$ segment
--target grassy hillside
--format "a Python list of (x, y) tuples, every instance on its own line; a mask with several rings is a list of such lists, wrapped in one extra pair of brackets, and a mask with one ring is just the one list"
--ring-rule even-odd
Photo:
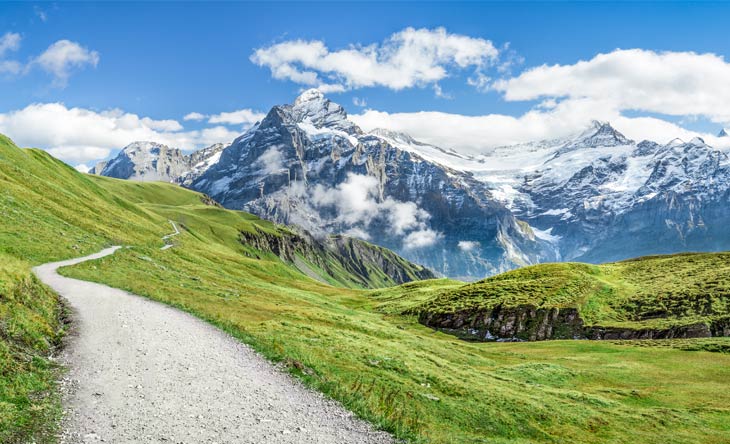
[(55, 389), (55, 379), (58, 375), (57, 368), (46, 356), (54, 342), (60, 339), (59, 311), (60, 307), (57, 297), (38, 282), (32, 274), (29, 265), (8, 255), (0, 253), (0, 443), (51, 442), (54, 430), (54, 421), (61, 414)]
[[(81, 174), (41, 150), (17, 149), (8, 138), (0, 136), (0, 359), (0, 442), (27, 442), (43, 430), (49, 417), (58, 413), (58, 399), (47, 396), (54, 384), (55, 373), (47, 356), (51, 345), (58, 340), (58, 302), (55, 296), (36, 281), (29, 271), (31, 265), (88, 254), (110, 245), (132, 245), (143, 251), (156, 251), (164, 244), (161, 237), (173, 230), (167, 220), (174, 220), (196, 246), (205, 246), (204, 253), (193, 259), (205, 261), (202, 266), (214, 269), (219, 258), (228, 258), (244, 271), (239, 278), (253, 285), (246, 287), (237, 284), (230, 288), (217, 288), (216, 295), (226, 297), (280, 279), (318, 288), (323, 286), (269, 252), (263, 252), (241, 242), (243, 232), (280, 239), (295, 236), (291, 231), (243, 212), (234, 212), (203, 204), (202, 195), (169, 184), (153, 183), (143, 184)], [(328, 255), (328, 272), (320, 273), (329, 283), (351, 287), (390, 285), (394, 283), (384, 272), (358, 276), (338, 266), (338, 255)], [(423, 269), (397, 257), (399, 267), (408, 278), (413, 278)], [(301, 263), (307, 264), (308, 258), (303, 257)]]
[(632, 329), (666, 329), (698, 324), (714, 325), (723, 323), (730, 317), (730, 253), (698, 253), (648, 257), (600, 265), (573, 263), (543, 264), (515, 270), (474, 283), (431, 293), (431, 298), (411, 310), (417, 312), (439, 314), (466, 312), (484, 312), (498, 308), (532, 306), (543, 309), (556, 308), (576, 308), (586, 326)]
[[(440, 293), (461, 287), (462, 283), (446, 280), (425, 281), (373, 292), (333, 287), (311, 279), (278, 258), (238, 241), (253, 224), (257, 229), (273, 231), (277, 228), (244, 214), (201, 205), (197, 194), (159, 184), (140, 184), (80, 175), (39, 153), (22, 151), (14, 162), (26, 161), (28, 169), (46, 163), (50, 170), (34, 173), (47, 176), (57, 167), (67, 176), (55, 186), (70, 200), (68, 205), (47, 204), (43, 193), (24, 189), (20, 180), (15, 190), (4, 194), (3, 211), (16, 210), (16, 220), (33, 221), (32, 211), (49, 221), (41, 227), (1, 223), (0, 250), (24, 256), (32, 263), (89, 252), (114, 242), (133, 246), (107, 258), (61, 270), (64, 274), (121, 288), (182, 308), (225, 329), (271, 359), (282, 362), (308, 384), (337, 399), (364, 418), (413, 442), (448, 443), (570, 443), (723, 443), (730, 432), (730, 392), (726, 391), (730, 370), (730, 354), (720, 352), (730, 343), (717, 339), (658, 347), (650, 343), (555, 341), (536, 343), (468, 343), (419, 325), (415, 316), (403, 315)], [(175, 247), (161, 252), (161, 236), (171, 231), (168, 219), (180, 224), (182, 233), (174, 238)], [(76, 204), (108, 206), (115, 216), (108, 216), (102, 210), (73, 213)], [(43, 245), (39, 239), (54, 239), (60, 246)], [(4, 162), (0, 171), (7, 173), (13, 162)], [(84, 195), (92, 195), (93, 203), (81, 202)], [(75, 190), (65, 192), (65, 181)], [(5, 235), (7, 229), (15, 231), (15, 236)], [(41, 180), (37, 187), (50, 187)]]

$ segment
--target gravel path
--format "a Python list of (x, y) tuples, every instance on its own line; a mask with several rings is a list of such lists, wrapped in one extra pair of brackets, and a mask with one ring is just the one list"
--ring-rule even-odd
[(393, 443), (392, 439), (387, 433), (374, 431), (370, 425), (354, 417), (340, 405), (306, 388), (247, 347), (218, 329), (174, 308), (103, 285), (62, 277), (56, 273), (56, 268), (113, 254), (118, 246), (87, 257), (39, 266), (33, 269), (39, 278), (68, 300), (75, 313), (75, 330), (61, 360), (70, 370), (63, 382), (66, 415), (63, 426), (62, 443), (282, 443)]

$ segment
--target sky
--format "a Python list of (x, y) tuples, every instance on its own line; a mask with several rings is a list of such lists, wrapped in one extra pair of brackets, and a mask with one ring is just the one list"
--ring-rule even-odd
[(235, 139), (276, 104), (291, 103), (302, 90), (317, 87), (346, 108), (353, 120), (366, 130), (382, 127), (403, 131), (423, 141), (469, 153), (480, 153), (494, 146), (567, 136), (580, 132), (592, 120), (608, 121), (631, 138), (665, 142), (699, 136), (717, 146), (729, 143), (713, 136), (730, 124), (730, 37), (726, 17), (730, 16), (729, 3), (569, 3), (455, 3), (278, 3), (65, 3), (0, 3), (0, 131), (22, 146), (40, 147), (82, 170), (136, 140), (152, 140), (189, 150)]

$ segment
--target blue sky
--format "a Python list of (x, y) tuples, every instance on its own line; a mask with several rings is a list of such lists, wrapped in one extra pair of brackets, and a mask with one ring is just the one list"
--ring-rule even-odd
[[(718, 3), (451, 3), (93, 3), (22, 3), (0, 3), (0, 34), (19, 36), (0, 53), (0, 62), (14, 62), (13, 69), (0, 70), (0, 129), (21, 143), (44, 147), (72, 163), (91, 162), (124, 143), (125, 132), (107, 140), (101, 133), (109, 113), (136, 116), (139, 121), (128, 124), (145, 126), (144, 119), (155, 122), (127, 136), (161, 134), (161, 139), (188, 149), (240, 132), (251, 123), (243, 119), (212, 123), (209, 116), (241, 110), (264, 113), (274, 104), (289, 103), (303, 89), (321, 84), (338, 84), (342, 90), (327, 95), (361, 118), (356, 120), (364, 126), (390, 126), (430, 141), (466, 150), (480, 150), (476, 140), (450, 139), (453, 128), (431, 129), (431, 119), (447, 113), (457, 125), (481, 125), (482, 131), (495, 123), (465, 117), (506, 116), (518, 119), (535, 110), (543, 120), (523, 119), (511, 122), (512, 132), (500, 133), (492, 143), (521, 141), (520, 125), (532, 125), (523, 137), (546, 137), (568, 133), (570, 126), (591, 118), (608, 118), (624, 126), (631, 136), (663, 137), (663, 131), (687, 138), (691, 132), (716, 133), (729, 119), (710, 96), (702, 106), (692, 107), (693, 97), (728, 94), (725, 86), (685, 79), (706, 70), (710, 77), (722, 78), (724, 59), (730, 52), (730, 37), (725, 18), (730, 16), (730, 4)], [(326, 71), (326, 60), (304, 67), (299, 59), (277, 60), (268, 65), (250, 59), (257, 49), (271, 49), (288, 42), (320, 42), (330, 55), (352, 47), (364, 53), (373, 44), (380, 60), (399, 45), (388, 40), (410, 28), (466, 39), (466, 45), (489, 43), (497, 53), (493, 58), (470, 53), (477, 61), (460, 65), (455, 57), (433, 62), (445, 74), (437, 80), (417, 80), (407, 86), (395, 85), (395, 79), (378, 79), (379, 72), (358, 81), (350, 73)], [(27, 126), (31, 118), (66, 119), (70, 108), (98, 114), (98, 135), (86, 139), (60, 134), (52, 128), (34, 134)], [(588, 83), (600, 68), (605, 76), (622, 78), (611, 95), (585, 87), (578, 98), (564, 89), (550, 90), (556, 76)], [(697, 66), (696, 74), (680, 74), (655, 91), (631, 71), (650, 63), (652, 69), (677, 71), (676, 66)], [(71, 42), (78, 58), (75, 63), (41, 55), (58, 41)], [(317, 73), (317, 83), (305, 82), (272, 74), (272, 69), (288, 64), (303, 72)], [(573, 67), (570, 73), (547, 72), (539, 79), (520, 78), (524, 72), (546, 64)], [(592, 60), (599, 54), (617, 54), (615, 61), (582, 71), (575, 63)], [(36, 114), (18, 115), (30, 105), (57, 104), (57, 108), (34, 109)], [(691, 51), (700, 58), (663, 58), (667, 51), (681, 55)], [(652, 103), (655, 96), (686, 96), (687, 104), (676, 97), (663, 103)], [(621, 97), (624, 91), (645, 88), (629, 101)], [(415, 125), (413, 115), (422, 111), (434, 112)], [(208, 117), (198, 120), (183, 120), (191, 111)], [(569, 119), (552, 102), (572, 108)], [(642, 50), (633, 54), (614, 53), (618, 48)], [(475, 87), (477, 74), (488, 81)], [(584, 108), (579, 100), (588, 98), (591, 105)]]

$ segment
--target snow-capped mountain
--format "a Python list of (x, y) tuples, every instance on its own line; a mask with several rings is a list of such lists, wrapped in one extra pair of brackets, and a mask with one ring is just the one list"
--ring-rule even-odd
[(397, 251), (401, 255), (450, 276), (479, 277), (522, 265), (555, 259), (551, 243), (535, 236), (534, 232), (494, 198), (486, 185), (467, 173), (435, 162), (440, 155), (463, 159), (458, 153), (419, 143), (407, 136), (382, 130), (366, 133), (348, 119), (345, 109), (325, 98), (317, 89), (304, 92), (292, 105), (275, 106), (262, 121), (236, 140), (222, 154), (219, 162), (192, 183), (191, 187), (209, 195), (228, 208), (242, 209), (281, 223), (295, 224), (315, 233), (344, 233), (369, 240)]
[(217, 145), (187, 156), (158, 144), (132, 144), (104, 167), (102, 174), (120, 177), (174, 181), (207, 194), (228, 208), (242, 209), (281, 223), (298, 225), (316, 234), (343, 233), (389, 247), (405, 257), (451, 277), (474, 279), (523, 265), (554, 260), (610, 261), (642, 255), (694, 250), (730, 250), (730, 162), (725, 151), (713, 148), (700, 139), (662, 143), (630, 140), (606, 122), (595, 122), (572, 137), (485, 149), (481, 155), (469, 155), (418, 141), (408, 135), (378, 128), (368, 133), (348, 119), (346, 111), (315, 89), (302, 93), (293, 104), (272, 107), (267, 116), (228, 146)]
[(730, 170), (727, 154), (708, 145), (699, 137), (688, 142), (676, 139), (664, 145), (649, 141), (635, 142), (625, 137), (608, 123), (594, 122), (588, 129), (571, 138), (500, 147), (470, 159), (443, 157), (438, 161), (471, 174), (490, 188), (491, 193), (519, 219), (529, 223), (536, 235), (552, 242), (562, 260), (601, 262), (643, 255), (693, 250), (713, 250), (730, 249), (730, 231), (724, 227), (729, 223)]
[(196, 179), (212, 166), (219, 162), (222, 152), (228, 145), (221, 143), (217, 143), (210, 146), (194, 152), (186, 157), (187, 171), (173, 181), (187, 187)]
[(637, 144), (624, 140), (610, 148), (604, 146), (590, 162), (573, 155), (559, 170), (570, 171), (567, 165), (574, 165), (572, 175), (559, 177), (550, 173), (556, 169), (552, 159), (545, 164), (542, 172), (526, 177), (519, 191), (527, 197), (516, 203), (517, 213), (536, 227), (550, 229), (552, 234), (561, 237), (559, 244), (562, 257), (567, 260), (606, 261), (642, 255), (692, 250), (714, 250), (730, 248), (730, 231), (725, 228), (730, 219), (728, 207), (730, 192), (730, 165), (727, 154), (708, 146), (702, 139), (697, 138), (687, 142), (675, 140), (663, 146), (647, 140)]
[(172, 182), (187, 186), (195, 179), (220, 160), (221, 151), (227, 146), (219, 143), (194, 152), (189, 155), (184, 155), (181, 150), (153, 142), (134, 142), (122, 149), (116, 157), (108, 161), (98, 163), (89, 173), (118, 178), (145, 181), (157, 181)]

